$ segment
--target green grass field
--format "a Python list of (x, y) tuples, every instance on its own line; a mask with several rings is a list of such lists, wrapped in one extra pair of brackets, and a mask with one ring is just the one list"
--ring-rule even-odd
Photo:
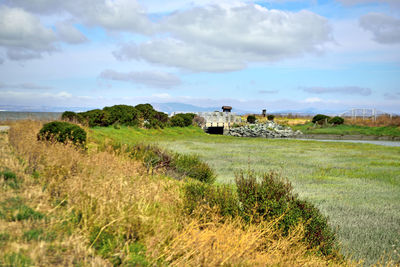
[(369, 263), (374, 263), (386, 252), (399, 259), (400, 237), (400, 148), (365, 144), (254, 138), (244, 138), (210, 135), (203, 133), (201, 129), (193, 127), (187, 128), (170, 128), (162, 130), (149, 130), (128, 128), (124, 127), (118, 130), (111, 128), (94, 128), (90, 136), (91, 140), (100, 143), (108, 139), (123, 143), (130, 144), (139, 142), (150, 143), (157, 143), (164, 148), (178, 152), (199, 154), (218, 174), (217, 183), (232, 183), (236, 171), (249, 168), (259, 171), (276, 170), (291, 181), (296, 192), (303, 198), (309, 199), (319, 207), (323, 213), (329, 216), (330, 222), (337, 230), (345, 254), (358, 259), (362, 259)]
[(400, 127), (392, 126), (375, 127), (352, 125), (343, 125), (323, 127), (314, 127), (314, 123), (306, 123), (308, 124), (296, 125), (291, 126), (292, 129), (301, 131), (305, 134), (335, 134), (342, 135), (340, 134), (347, 135), (365, 135), (386, 136), (400, 136)]

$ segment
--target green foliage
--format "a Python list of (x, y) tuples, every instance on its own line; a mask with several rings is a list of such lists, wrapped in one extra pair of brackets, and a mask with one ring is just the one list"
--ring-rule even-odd
[(201, 161), (197, 155), (182, 155), (176, 154), (173, 159), (172, 165), (176, 172), (184, 176), (187, 176), (202, 182), (209, 183), (213, 183), (217, 177), (207, 163)]
[(240, 205), (236, 194), (232, 187), (228, 185), (215, 185), (209, 184), (194, 180), (190, 180), (184, 184), (183, 191), (184, 201), (184, 208), (187, 213), (190, 214), (200, 206), (205, 205), (214, 208), (216, 207), (222, 216), (236, 217), (239, 213), (239, 209)]
[(271, 114), (267, 116), (267, 119), (271, 121), (273, 121), (275, 117), (276, 116)]
[(148, 172), (158, 169), (163, 168), (170, 168), (171, 166), (172, 157), (167, 153), (158, 147), (153, 145), (137, 144), (130, 148), (130, 152), (132, 157), (139, 160), (142, 160)]
[(32, 261), (29, 257), (19, 253), (12, 252), (12, 253), (5, 254), (3, 257), (3, 259), (0, 259), (0, 266), (12, 266), (25, 267), (32, 266)]
[(262, 174), (260, 178), (253, 172), (241, 172), (237, 174), (235, 179), (237, 187), (238, 197), (241, 203), (243, 218), (249, 222), (258, 221), (262, 219), (269, 220), (276, 218), (281, 217), (278, 225), (284, 234), (288, 234), (290, 229), (300, 222), (305, 223), (305, 240), (311, 248), (318, 248), (321, 253), (325, 255), (329, 255), (333, 253), (336, 245), (335, 234), (328, 224), (327, 219), (315, 206), (307, 201), (298, 199), (297, 195), (293, 194), (291, 184), (279, 177), (276, 173), (272, 172)]
[(29, 241), (52, 241), (56, 239), (56, 233), (51, 231), (49, 232), (45, 232), (43, 229), (39, 228), (35, 228), (24, 232), (22, 237), (23, 237), (24, 240)]
[(321, 114), (318, 114), (314, 116), (312, 120), (313, 123), (316, 123), (321, 125), (326, 123), (330, 118), (329, 116)]
[(342, 117), (336, 116), (334, 117), (328, 120), (330, 121), (327, 121), (331, 124), (336, 125), (340, 125), (344, 123), (344, 119)]
[(102, 126), (106, 126), (110, 125), (110, 114), (106, 111), (98, 109), (93, 109), (95, 110), (90, 110), (85, 112), (79, 113), (82, 117), (84, 121), (89, 127)]
[(247, 122), (252, 124), (256, 122), (256, 118), (255, 115), (248, 115), (247, 118)]
[[(133, 106), (125, 105), (115, 105), (110, 107), (106, 107), (102, 110), (107, 113), (108, 113), (108, 120), (107, 125), (118, 124), (129, 126), (134, 126), (138, 125), (139, 111), (135, 108)], [(100, 126), (107, 126), (105, 125), (97, 125)]]
[(137, 242), (130, 244), (128, 247), (128, 254), (124, 262), (125, 267), (126, 266), (150, 266), (150, 264), (146, 257), (146, 247), (142, 244), (138, 242)]
[(44, 218), (43, 214), (34, 210), (28, 206), (25, 205), (23, 200), (21, 198), (17, 197), (12, 197), (14, 198), (9, 198), (2, 202), (0, 202), (0, 218), (1, 218), (7, 221), (19, 221), (31, 219), (34, 220), (38, 220)]
[(0, 178), (1, 176), (4, 180), (6, 185), (7, 185), (13, 189), (19, 189), (20, 185), (20, 179), (18, 179), (15, 173), (11, 171), (6, 169), (7, 170), (1, 171), (0, 172)]
[(50, 140), (65, 143), (69, 141), (78, 146), (82, 146), (83, 147), (86, 143), (86, 132), (82, 128), (77, 125), (66, 122), (54, 121), (56, 122), (51, 122), (44, 125), (38, 134), (38, 140)]
[(279, 218), (277, 225), (284, 235), (288, 235), (291, 229), (300, 223), (305, 223), (305, 240), (310, 248), (318, 248), (323, 255), (332, 255), (335, 251), (336, 246), (335, 235), (327, 222), (327, 218), (312, 204), (307, 201), (298, 199), (297, 195), (293, 194), (291, 185), (288, 181), (284, 180), (274, 172), (264, 173), (259, 176), (250, 171), (246, 172), (242, 171), (236, 174), (235, 180), (237, 189), (235, 193), (229, 185), (214, 185), (192, 180), (184, 184), (183, 190), (184, 208), (186, 212), (190, 214), (198, 208), (204, 205), (211, 207), (216, 207), (222, 216), (227, 216), (231, 217), (240, 216), (247, 222), (251, 224), (263, 221), (268, 221)]
[(89, 239), (92, 246), (101, 256), (106, 257), (110, 257), (115, 250), (121, 242), (120, 241), (112, 232), (107, 229), (104, 229), (100, 227), (94, 227), (90, 233)]
[(150, 120), (153, 118), (154, 118), (156, 112), (152, 106), (153, 105), (146, 103), (148, 104), (139, 104), (135, 106), (135, 110), (136, 108), (140, 113), (140, 117), (145, 120)]
[(61, 119), (64, 121), (75, 123), (81, 123), (85, 120), (83, 120), (83, 116), (79, 113), (76, 113), (71, 111), (66, 111), (62, 113)]
[(195, 116), (195, 114), (191, 113), (181, 113), (175, 115), (170, 118), (170, 125), (173, 127), (185, 127), (189, 126), (193, 124), (193, 120)]
[(306, 134), (325, 134), (348, 135), (363, 135), (386, 136), (400, 136), (400, 128), (394, 126), (372, 127), (368, 126), (348, 125), (347, 124), (337, 125), (334, 127), (320, 127), (322, 128), (316, 127), (314, 128), (312, 123), (307, 123), (309, 124), (290, 126), (294, 130), (299, 130)]
[(5, 232), (4, 233), (0, 233), (0, 243), (6, 241), (10, 240), (10, 234)]

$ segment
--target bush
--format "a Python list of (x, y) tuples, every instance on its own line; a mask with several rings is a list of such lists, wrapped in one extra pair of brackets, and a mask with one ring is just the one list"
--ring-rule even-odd
[(329, 116), (321, 114), (318, 114), (314, 116), (312, 120), (313, 123), (317, 123), (321, 125), (326, 123), (330, 118)]
[(141, 118), (148, 121), (154, 118), (156, 112), (151, 104), (139, 104), (135, 106), (135, 110), (136, 109), (139, 111), (140, 115)]
[(176, 154), (172, 161), (172, 166), (176, 172), (183, 176), (187, 176), (202, 182), (208, 183), (212, 183), (215, 181), (216, 177), (212, 169), (205, 163), (200, 160), (198, 156), (194, 155), (182, 155)]
[(276, 116), (271, 114), (267, 116), (267, 119), (271, 121), (273, 121), (275, 117)]
[(255, 115), (248, 115), (247, 120), (247, 122), (252, 124), (256, 122), (256, 118)]
[(344, 123), (344, 119), (338, 116), (336, 116), (332, 118), (328, 121), (331, 124), (336, 125), (340, 125)]
[(162, 168), (166, 168), (167, 169), (171, 168), (172, 157), (157, 146), (152, 145), (136, 144), (130, 150), (131, 157), (142, 161), (148, 172)]
[(93, 109), (95, 110), (91, 110), (81, 113), (79, 113), (82, 117), (89, 127), (102, 126), (107, 126), (111, 124), (110, 121), (110, 114), (106, 111), (98, 109)]
[(189, 126), (193, 124), (193, 120), (195, 116), (195, 114), (191, 113), (181, 113), (175, 115), (170, 118), (170, 125), (173, 127), (185, 127)]
[(282, 179), (275, 172), (266, 173), (262, 174), (259, 182), (257, 175), (252, 172), (245, 173), (241, 172), (237, 174), (235, 179), (237, 187), (238, 196), (242, 209), (242, 215), (245, 220), (249, 222), (257, 222), (263, 220), (269, 220), (283, 216), (278, 224), (279, 228), (283, 231), (284, 234), (288, 234), (290, 229), (302, 221), (305, 225), (305, 241), (309, 244), (310, 248), (318, 248), (320, 252), (326, 255), (333, 254), (335, 247), (335, 234), (329, 226), (327, 222), (327, 218), (312, 204), (304, 200), (300, 200), (292, 192), (292, 187), (290, 183)]
[(86, 143), (86, 132), (80, 127), (76, 125), (66, 122), (54, 121), (56, 122), (51, 122), (44, 125), (38, 134), (38, 140), (47, 140), (47, 141), (51, 140), (56, 141), (62, 143), (66, 143), (69, 141), (78, 146), (82, 146), (83, 147)]
[(138, 123), (139, 111), (132, 106), (124, 105), (115, 105), (113, 106), (104, 108), (103, 111), (108, 113), (108, 123), (109, 125), (114, 124), (118, 124), (130, 126), (134, 126), (138, 125)]
[(184, 184), (183, 190), (184, 196), (184, 208), (186, 212), (190, 214), (199, 207), (203, 205), (218, 209), (220, 215), (234, 217), (238, 215), (239, 211), (239, 202), (237, 196), (235, 192), (230, 186), (226, 185), (214, 185), (208, 184), (193, 180), (191, 180)]
[(76, 113), (71, 111), (66, 111), (62, 113), (61, 119), (64, 121), (75, 123), (81, 123), (83, 122), (83, 118), (81, 114), (80, 113)]

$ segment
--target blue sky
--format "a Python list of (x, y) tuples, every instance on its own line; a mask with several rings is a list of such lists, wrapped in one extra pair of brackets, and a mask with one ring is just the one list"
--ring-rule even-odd
[(146, 0), (40, 0), (0, 0), (0, 107), (6, 105), (40, 107), (102, 107), (115, 104), (162, 103), (177, 102), (206, 107), (229, 105), (241, 110), (258, 111), (265, 108), (270, 111), (311, 109), (325, 111), (341, 112), (351, 108), (374, 108), (387, 112), (400, 113), (400, 0), (279, 0), (249, 1), (173, 0), (166, 1)]

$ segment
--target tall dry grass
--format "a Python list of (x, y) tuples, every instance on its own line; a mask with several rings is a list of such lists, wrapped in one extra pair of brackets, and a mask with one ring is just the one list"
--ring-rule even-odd
[(345, 124), (352, 125), (366, 126), (373, 127), (394, 126), (400, 127), (400, 116), (396, 116), (382, 115), (383, 116), (378, 116), (376, 119), (372, 118), (345, 118)]
[(105, 233), (114, 237), (117, 241), (109, 252), (97, 251), (105, 258), (111, 260), (118, 257), (123, 265), (129, 263), (132, 244), (139, 242), (145, 246), (148, 263), (152, 265), (167, 264), (175, 266), (214, 266), (221, 265), (260, 266), (270, 265), (285, 266), (297, 266), (350, 265), (351, 263), (325, 258), (317, 255), (315, 251), (308, 250), (307, 245), (301, 242), (304, 232), (301, 224), (288, 236), (283, 238), (274, 226), (274, 222), (265, 222), (255, 225), (248, 225), (240, 220), (221, 220), (213, 209), (205, 207), (197, 214), (189, 217), (184, 213), (181, 195), (181, 182), (158, 175), (151, 176), (146, 173), (140, 162), (134, 161), (123, 153), (117, 153), (110, 148), (100, 151), (96, 149), (78, 150), (73, 146), (46, 143), (37, 141), (36, 135), (42, 124), (37, 122), (20, 122), (13, 125), (9, 133), (10, 141), (19, 157), (26, 163), (26, 172), (39, 174), (38, 180), (48, 196), (51, 207), (47, 210), (47, 214), (57, 214), (59, 231), (70, 232), (82, 237), (82, 242), (88, 250), (95, 249)]

